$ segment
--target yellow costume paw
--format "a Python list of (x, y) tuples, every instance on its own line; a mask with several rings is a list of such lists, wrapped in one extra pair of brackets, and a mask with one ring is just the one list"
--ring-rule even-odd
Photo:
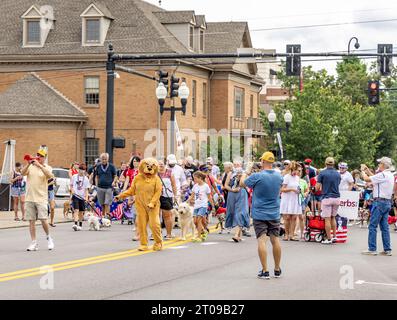
[(138, 249), (138, 251), (145, 252), (145, 251), (149, 251), (150, 250), (148, 246), (140, 246)]

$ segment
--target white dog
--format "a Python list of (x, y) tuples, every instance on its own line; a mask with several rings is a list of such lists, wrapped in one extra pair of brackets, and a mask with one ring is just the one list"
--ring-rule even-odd
[(98, 231), (103, 228), (110, 228), (111, 226), (111, 222), (109, 219), (103, 218), (101, 222), (100, 219), (92, 213), (89, 213), (88, 216), (89, 231)]
[(186, 236), (189, 229), (190, 228), (191, 228), (193, 238), (195, 235), (195, 226), (193, 220), (193, 209), (187, 202), (180, 204), (177, 212), (178, 214), (178, 222), (181, 229), (181, 238), (182, 240), (186, 240)]
[(89, 231), (99, 231), (100, 229), (100, 225), (99, 218), (92, 213), (89, 213), (88, 216)]

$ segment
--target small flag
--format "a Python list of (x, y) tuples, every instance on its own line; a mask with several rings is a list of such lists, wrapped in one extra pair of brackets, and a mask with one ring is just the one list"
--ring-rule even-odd
[(177, 146), (177, 151), (184, 151), (184, 148), (181, 134), (179, 128), (179, 127), (176, 120), (175, 121), (175, 130)]

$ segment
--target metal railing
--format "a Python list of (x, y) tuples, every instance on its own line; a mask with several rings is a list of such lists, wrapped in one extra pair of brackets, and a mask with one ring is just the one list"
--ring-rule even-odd
[(261, 121), (261, 119), (257, 118), (250, 117), (246, 118), (242, 118), (230, 117), (230, 128), (231, 130), (236, 129), (242, 130), (246, 129), (254, 131), (252, 132), (264, 133), (265, 131)]

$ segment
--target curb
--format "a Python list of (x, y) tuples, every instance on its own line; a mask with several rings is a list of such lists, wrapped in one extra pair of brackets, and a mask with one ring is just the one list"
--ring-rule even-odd
[[(0, 227), (0, 230), (15, 229), (23, 228), (27, 228), (30, 226), (28, 225), (23, 225), (19, 226), (15, 226), (5, 227)], [(55, 222), (55, 224), (62, 224), (71, 223), (74, 221), (62, 221), (58, 222)]]

